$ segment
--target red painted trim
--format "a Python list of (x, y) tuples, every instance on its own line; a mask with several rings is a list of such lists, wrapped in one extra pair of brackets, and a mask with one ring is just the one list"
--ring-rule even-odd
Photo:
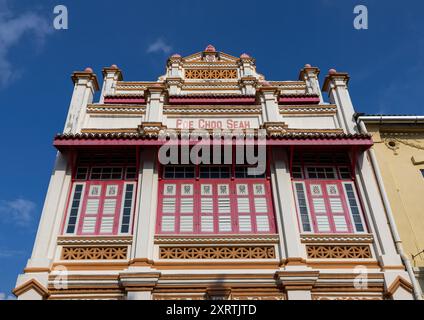
[(146, 104), (146, 100), (143, 98), (105, 98), (104, 101), (105, 104)]
[[(304, 164), (303, 161), (300, 165), (302, 169), (303, 178), (293, 178), (292, 168), (290, 169), (291, 175), (293, 195), (295, 195), (296, 190), (293, 185), (297, 182), (303, 182), (307, 199), (311, 221), (310, 220), (311, 228), (313, 233), (356, 233), (354, 223), (351, 216), (346, 193), (344, 187), (344, 183), (349, 182), (353, 184), (356, 195), (359, 202), (361, 218), (363, 222), (364, 231), (368, 230), (368, 226), (366, 221), (362, 204), (362, 200), (358, 192), (356, 184), (353, 179), (341, 179), (339, 171), (339, 167), (350, 167), (349, 164), (327, 164)], [(306, 167), (332, 167), (336, 172), (337, 179), (325, 179), (307, 178), (306, 173)], [(317, 221), (317, 216), (326, 216), (328, 219), (330, 227), (330, 231), (326, 232), (318, 230)], [(344, 216), (348, 230), (344, 232), (336, 230), (333, 216)], [(334, 213), (331, 211), (330, 198), (339, 198), (341, 201), (343, 213)], [(313, 204), (313, 198), (323, 198), (325, 207), (326, 213), (316, 213)], [(330, 196), (327, 192), (327, 185), (332, 185), (330, 184), (336, 185), (338, 190), (339, 196)], [(315, 184), (320, 185), (322, 194), (321, 196), (315, 196), (311, 194), (310, 186)], [(301, 224), (300, 213), (296, 205), (297, 218), (299, 229), (302, 230)]]
[[(103, 139), (58, 139), (52, 144), (60, 150), (64, 147), (75, 146), (91, 146), (95, 147), (102, 146), (138, 146), (142, 145), (147, 146), (156, 146), (165, 144), (174, 145), (176, 144), (181, 145), (181, 141), (168, 141), (141, 139), (109, 139), (111, 140)], [(332, 139), (295, 139), (273, 138), (265, 140), (267, 145), (286, 146), (359, 146), (370, 147), (374, 144), (371, 139), (342, 139), (338, 138)], [(188, 144), (193, 145), (200, 142), (190, 141), (183, 144)], [(214, 144), (224, 144), (224, 142), (215, 141)], [(236, 144), (235, 138), (231, 143)], [(257, 144), (257, 140), (253, 143)]]
[[(122, 202), (123, 191), (125, 180), (120, 180), (118, 181), (90, 181), (86, 183), (86, 187), (84, 196), (82, 209), (80, 213), (80, 219), (77, 227), (76, 234), (79, 235), (115, 235), (119, 233), (119, 220), (121, 216)], [(83, 233), (83, 229), (84, 219), (88, 216), (96, 216), (96, 222), (95, 226), (94, 233)], [(100, 233), (102, 220), (104, 216), (108, 217), (113, 216), (113, 225), (112, 232), (108, 233)], [(88, 199), (99, 199), (99, 203), (98, 210), (97, 214), (89, 215), (86, 212)], [(116, 199), (115, 211), (113, 214), (109, 214), (105, 215), (103, 211), (104, 205), (105, 200), (111, 198)], [(107, 186), (111, 185), (117, 185), (118, 187), (117, 195), (112, 197), (106, 195)], [(90, 187), (96, 185), (101, 186), (101, 194), (98, 196), (89, 196)]]
[(278, 101), (279, 104), (293, 105), (294, 104), (317, 104), (320, 102), (320, 98), (318, 97), (280, 97)]
[[(131, 225), (129, 229), (131, 235), (134, 234), (135, 218), (136, 209), (137, 205), (138, 194), (139, 184), (139, 178), (141, 162), (140, 157), (140, 147), (136, 146), (136, 181), (134, 189), (135, 194), (134, 195), (134, 201), (133, 203), (130, 221), (131, 221)], [(122, 219), (122, 218), (123, 217), (119, 218)]]
[[(272, 233), (276, 233), (276, 227), (273, 201), (270, 184), (270, 181), (264, 178), (255, 179), (231, 178), (232, 174), (230, 178), (222, 179), (199, 179), (197, 174), (195, 178), (187, 179), (163, 179), (159, 181), (158, 188), (158, 205), (156, 225), (156, 234), (183, 234), (180, 231), (180, 217), (183, 215), (180, 211), (181, 198), (186, 197), (193, 198), (193, 214), (189, 214), (193, 219), (193, 231), (187, 234), (243, 234)], [(213, 191), (211, 197), (213, 200), (213, 214), (201, 214), (201, 184), (211, 184)], [(166, 197), (175, 198), (175, 214), (164, 214), (162, 208), (164, 196), (164, 188), (165, 184), (174, 184), (176, 189), (175, 196), (166, 196)], [(245, 196), (249, 199), (250, 213), (238, 213), (237, 208), (237, 184), (246, 184), (248, 188), (248, 195)], [(162, 232), (161, 228), (162, 218), (165, 215), (175, 216), (174, 232)], [(269, 228), (268, 232), (257, 232), (256, 216), (266, 215), (268, 218)], [(201, 232), (201, 217), (206, 215), (213, 217), (213, 232)], [(240, 231), (238, 219), (240, 215), (246, 215), (250, 216), (251, 222), (251, 232)], [(262, 197), (266, 198), (267, 208), (267, 213), (256, 213), (254, 201), (255, 197)], [(231, 231), (219, 231), (219, 216), (228, 215), (231, 217)], [(230, 214), (219, 214), (218, 203), (219, 198), (230, 198)], [(193, 196), (181, 196), (181, 187), (184, 183), (193, 185)], [(265, 188), (265, 194), (260, 196), (255, 196), (253, 188), (256, 183), (263, 184)], [(225, 184), (229, 186), (229, 195), (218, 196), (218, 184)]]
[(207, 104), (244, 104), (242, 105), (249, 104), (253, 104), (257, 101), (255, 97), (213, 97), (207, 98), (209, 97), (169, 97), (169, 104), (182, 104), (186, 105), (193, 104), (198, 104), (202, 105)]
[[(326, 216), (329, 222), (330, 228), (330, 233), (353, 233), (354, 231), (352, 225), (350, 214), (345, 199), (345, 194), (342, 182), (342, 180), (327, 180), (310, 179), (304, 180), (307, 194), (308, 194), (309, 208), (311, 212), (312, 217), (315, 222), (314, 225), (315, 233), (327, 233), (318, 230), (317, 221), (317, 216)], [(313, 198), (323, 198), (326, 210), (325, 214), (320, 213), (316, 213), (313, 204)], [(330, 198), (339, 198), (341, 201), (343, 209), (343, 213), (333, 213), (331, 209)], [(345, 219), (348, 231), (337, 231), (335, 225), (334, 216), (343, 216)], [(321, 185), (322, 196), (315, 196), (310, 193), (310, 185)], [(327, 185), (336, 185), (338, 190), (339, 196), (330, 196), (327, 192)]]

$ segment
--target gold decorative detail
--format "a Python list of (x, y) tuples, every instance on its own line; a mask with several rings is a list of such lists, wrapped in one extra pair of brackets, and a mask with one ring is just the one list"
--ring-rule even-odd
[(107, 246), (103, 247), (63, 247), (61, 259), (64, 260), (118, 260), (127, 258), (127, 247), (112, 247)]
[(160, 247), (160, 253), (159, 255), (161, 259), (271, 259), (275, 258), (275, 251), (273, 246), (221, 246), (213, 247), (209, 246), (201, 247), (196, 247)]
[(97, 237), (89, 236), (58, 236), (57, 241), (57, 245), (128, 245), (132, 244), (133, 236), (95, 236)]
[(156, 235), (154, 239), (154, 244), (201, 244), (233, 244), (231, 245), (238, 244), (236, 245), (243, 244), (243, 245), (250, 244), (266, 244), (273, 243), (277, 244), (279, 240), (279, 236), (274, 234), (256, 234), (254, 235), (196, 235), (192, 236), (178, 235)]
[(317, 259), (363, 259), (372, 258), (370, 247), (367, 245), (312, 245), (308, 245), (306, 246), (308, 258)]
[(230, 299), (231, 300), (286, 300), (285, 296), (282, 294), (278, 294), (276, 295), (236, 295), (238, 296), (232, 295)]
[(202, 294), (153, 294), (153, 300), (205, 300), (206, 298), (205, 293), (200, 293)]
[(188, 79), (237, 79), (237, 70), (235, 69), (186, 69), (185, 72), (185, 78)]
[(157, 135), (159, 134), (161, 130), (163, 130), (167, 128), (168, 127), (160, 122), (142, 122), (141, 125), (138, 126), (138, 130), (140, 133), (144, 133), (147, 135)]
[(260, 126), (263, 130), (264, 129), (270, 134), (278, 133), (282, 133), (287, 132), (288, 126), (285, 122), (265, 122)]
[(366, 243), (373, 243), (373, 234), (301, 234), (301, 241), (302, 243), (319, 245), (317, 244), (345, 244), (343, 245), (352, 244), (360, 244), (362, 245)]
[(357, 300), (365, 301), (366, 300), (382, 300), (384, 299), (380, 296), (313, 296), (313, 300)]

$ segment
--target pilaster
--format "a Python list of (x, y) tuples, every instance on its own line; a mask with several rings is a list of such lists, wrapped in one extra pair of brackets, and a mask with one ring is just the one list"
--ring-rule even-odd
[(263, 104), (262, 108), (263, 110), (263, 122), (282, 122), (282, 118), (280, 114), (277, 100), (278, 96), (278, 88), (270, 85), (267, 81), (261, 83), (260, 91)]
[(320, 99), (320, 104), (324, 103), (322, 95), (320, 88), (319, 81), (318, 77), (320, 72), (319, 68), (315, 67), (313, 67), (309, 64), (306, 64), (301, 70), (299, 76), (299, 80), (304, 81), (305, 81), (306, 86), (307, 90), (307, 93), (313, 93), (318, 95)]
[(104, 103), (104, 100), (105, 96), (115, 93), (116, 86), (118, 81), (122, 81), (123, 79), (122, 72), (116, 65), (112, 65), (112, 66), (104, 68), (103, 67), (102, 73), (104, 78), (103, 83), (102, 90), (99, 103)]
[(138, 204), (135, 220), (132, 253), (131, 257), (135, 265), (145, 266), (149, 267), (149, 261), (153, 260), (154, 238), (156, 222), (156, 213), (158, 194), (158, 174), (156, 164), (156, 159), (157, 155), (155, 150), (151, 148), (142, 150), (140, 158), (142, 162), (142, 166), (140, 174), (141, 184), (137, 202)]
[(87, 68), (83, 71), (77, 71), (73, 73), (72, 78), (74, 85), (74, 90), (72, 96), (67, 118), (64, 129), (64, 133), (76, 133), (80, 131), (83, 123), (87, 105), (93, 102), (94, 93), (100, 89), (98, 84), (97, 77), (93, 72), (92, 68)]
[(284, 149), (278, 148), (274, 148), (272, 152), (273, 173), (272, 177), (273, 193), (274, 202), (276, 209), (276, 216), (279, 228), (280, 245), (284, 248), (285, 253), (286, 269), (295, 269), (297, 270), (305, 268), (302, 262), (306, 257), (306, 253), (300, 241), (300, 234), (296, 214), (296, 207), (292, 193), (291, 179), (288, 167), (288, 158), (287, 153)]
[(59, 231), (58, 225), (60, 225), (60, 221), (64, 214), (64, 205), (59, 204), (64, 203), (70, 183), (70, 172), (67, 171), (68, 161), (65, 155), (59, 152), (57, 155), (54, 169), (50, 181), (36, 237), (31, 257), (27, 264), (27, 268), (48, 268), (53, 257), (53, 250), (49, 250), (51, 243), (55, 241)]
[(341, 126), (347, 133), (356, 133), (356, 129), (354, 117), (355, 112), (352, 103), (349, 93), (347, 84), (350, 78), (347, 73), (340, 73), (333, 69), (330, 69), (328, 74), (325, 79), (322, 90), (325, 92), (328, 92), (330, 102), (337, 105), (338, 109), (337, 114), (338, 119)]

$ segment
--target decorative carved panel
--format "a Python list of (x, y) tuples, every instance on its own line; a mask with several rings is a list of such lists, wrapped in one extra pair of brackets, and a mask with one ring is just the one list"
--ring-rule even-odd
[(327, 296), (313, 296), (313, 300), (382, 300), (384, 299), (380, 296)]
[(367, 245), (308, 245), (306, 246), (308, 258), (317, 259), (359, 259), (372, 258), (370, 247)]
[(61, 260), (118, 260), (127, 258), (127, 246), (111, 247), (107, 246), (101, 247), (90, 247), (63, 247)]
[(275, 258), (275, 251), (273, 246), (224, 246), (214, 247), (209, 246), (205, 247), (160, 247), (160, 258), (163, 259), (270, 259)]
[(279, 294), (271, 295), (273, 294), (265, 295), (253, 295), (248, 294), (244, 295), (232, 295), (230, 298), (230, 300), (286, 300), (284, 295), (283, 294)]
[(204, 294), (199, 295), (199, 294), (174, 294), (154, 294), (153, 296), (153, 300), (204, 300), (206, 299), (206, 295)]
[(235, 69), (186, 69), (185, 72), (185, 78), (188, 79), (237, 79), (237, 70)]

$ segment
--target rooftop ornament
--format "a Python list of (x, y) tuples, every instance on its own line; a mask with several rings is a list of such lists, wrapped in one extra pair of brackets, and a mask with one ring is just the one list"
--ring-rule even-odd
[(208, 52), (216, 52), (216, 50), (214, 46), (210, 44), (205, 48), (205, 50), (203, 51)]

